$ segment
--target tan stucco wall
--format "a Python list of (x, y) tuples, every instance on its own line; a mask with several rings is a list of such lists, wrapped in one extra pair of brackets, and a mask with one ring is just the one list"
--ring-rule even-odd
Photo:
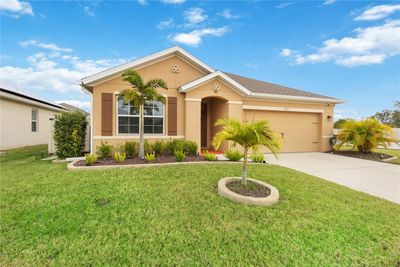
[[(51, 121), (48, 119), (58, 113), (38, 106), (21, 103), (4, 98), (0, 98), (0, 150), (4, 150), (26, 146), (42, 144), (49, 144), (51, 139)], [(38, 109), (38, 132), (31, 132), (31, 114), (32, 108)]]
[[(161, 78), (167, 82), (169, 89), (159, 91), (164, 95), (177, 97), (177, 136), (172, 138), (184, 138), (195, 141), (200, 145), (201, 135), (201, 125), (200, 121), (201, 113), (201, 101), (209, 102), (210, 118), (208, 124), (210, 128), (208, 140), (210, 144), (216, 129), (212, 123), (218, 118), (229, 116), (242, 121), (246, 120), (245, 112), (242, 106), (257, 106), (261, 108), (270, 107), (278, 107), (288, 109), (294, 108), (299, 109), (322, 110), (320, 114), (321, 121), (319, 134), (321, 137), (320, 151), (325, 151), (329, 150), (328, 138), (333, 133), (333, 119), (327, 120), (328, 115), (333, 117), (333, 109), (334, 105), (293, 102), (281, 102), (265, 100), (258, 100), (243, 98), (238, 92), (218, 78), (216, 78), (185, 93), (179, 93), (178, 88), (184, 84), (197, 79), (205, 75), (205, 74), (179, 57), (175, 56), (136, 70), (141, 74), (145, 81), (152, 78)], [(115, 77), (94, 86), (93, 91), (93, 120), (94, 150), (100, 143), (100, 139), (105, 140), (114, 145), (122, 144), (127, 140), (138, 140), (138, 135), (117, 135), (116, 104), (116, 94), (120, 91), (129, 87), (128, 83), (122, 81), (122, 77)], [(114, 93), (113, 126), (113, 136), (105, 137), (101, 137), (101, 92)], [(163, 139), (168, 141), (171, 137), (167, 136), (167, 124), (168, 110), (166, 110), (164, 122), (164, 135), (160, 136), (147, 136), (146, 138), (150, 140)], [(177, 65), (180, 69), (179, 73), (172, 72), (172, 66)], [(220, 85), (217, 92), (214, 91), (213, 86), (216, 81)], [(222, 149), (226, 149), (228, 145), (224, 144)]]

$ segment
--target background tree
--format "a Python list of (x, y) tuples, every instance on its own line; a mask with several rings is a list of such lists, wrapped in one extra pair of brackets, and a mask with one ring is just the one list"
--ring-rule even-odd
[(166, 101), (165, 97), (158, 93), (157, 89), (159, 88), (168, 89), (166, 82), (161, 79), (157, 78), (149, 80), (147, 83), (144, 83), (142, 78), (134, 69), (129, 69), (122, 74), (123, 80), (128, 82), (131, 84), (131, 88), (121, 91), (119, 97), (127, 103), (132, 102), (135, 107), (139, 110), (139, 133), (140, 137), (139, 154), (139, 159), (144, 159), (144, 106), (146, 102), (151, 101), (160, 101), (165, 105)]
[(373, 117), (377, 119), (380, 122), (385, 124), (390, 125), (393, 127), (399, 128), (400, 126), (400, 100), (396, 100), (395, 102), (394, 100), (394, 110), (384, 110), (381, 112), (377, 112)]
[(224, 128), (216, 134), (213, 140), (213, 144), (216, 150), (218, 149), (223, 141), (232, 141), (234, 147), (238, 144), (243, 147), (243, 156), (242, 179), (242, 184), (247, 185), (248, 153), (249, 149), (256, 150), (259, 146), (263, 146), (270, 150), (275, 158), (280, 148), (280, 139), (270, 128), (267, 121), (263, 120), (250, 123), (241, 123), (235, 119), (220, 119), (216, 121), (215, 126), (221, 126)]
[(339, 129), (341, 124), (347, 120), (352, 120), (349, 118), (345, 118), (347, 119), (338, 119), (336, 122), (335, 120), (334, 126), (333, 124), (334, 129)]
[(55, 115), (54, 126), (54, 138), (56, 149), (56, 155), (60, 158), (72, 157), (81, 156), (82, 154), (85, 143), (87, 122), (85, 115), (78, 111), (70, 112), (65, 112)]
[(374, 148), (380, 146), (387, 147), (389, 143), (393, 142), (398, 143), (399, 141), (394, 134), (393, 130), (390, 126), (383, 124), (379, 123), (375, 118), (367, 118), (367, 119), (358, 121), (352, 120), (348, 120), (341, 124), (339, 133), (337, 137), (339, 144), (338, 149), (344, 144), (349, 144), (355, 148), (360, 152), (364, 153), (368, 153)]

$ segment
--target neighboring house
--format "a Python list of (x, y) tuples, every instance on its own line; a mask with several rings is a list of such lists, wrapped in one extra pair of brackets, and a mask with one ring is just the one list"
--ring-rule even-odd
[[(121, 145), (127, 140), (138, 140), (139, 115), (131, 104), (126, 105), (123, 100), (118, 100), (118, 94), (122, 90), (130, 87), (128, 83), (123, 81), (121, 75), (125, 70), (133, 68), (146, 80), (153, 78), (160, 78), (166, 81), (168, 85), (168, 90), (160, 89), (161, 93), (166, 96), (167, 102), (165, 106), (160, 103), (149, 103), (145, 108), (145, 138), (150, 141), (160, 139), (184, 139), (196, 141), (202, 148), (212, 148), (212, 139), (219, 128), (213, 125), (217, 119), (225, 117), (235, 118), (241, 121), (250, 121), (264, 119), (268, 120), (272, 128), (282, 136), (283, 140), (282, 152), (326, 151), (330, 149), (328, 141), (333, 132), (333, 110), (335, 105), (344, 101), (334, 98), (320, 95), (216, 70), (207, 65), (183, 49), (175, 46), (143, 58), (138, 59), (81, 79), (81, 85), (84, 91), (89, 92), (92, 96), (92, 151), (96, 150), (102, 140), (114, 145)], [(228, 148), (226, 143), (222, 150)]]
[(63, 107), (35, 97), (30, 96), (12, 89), (0, 88), (0, 150), (6, 150), (26, 146), (42, 144), (50, 144), (52, 137), (52, 122), (49, 118), (54, 118), (54, 115), (62, 111)]
[(85, 115), (88, 123), (87, 125), (86, 132), (85, 146), (84, 150), (86, 151), (90, 151), (90, 124), (91, 126), (90, 119), (90, 113), (84, 110), (74, 106), (67, 103), (59, 103), (59, 105), (63, 107), (68, 111), (78, 111)]

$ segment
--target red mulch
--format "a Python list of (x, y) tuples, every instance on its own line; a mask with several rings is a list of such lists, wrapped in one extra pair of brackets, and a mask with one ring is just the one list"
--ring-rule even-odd
[[(92, 166), (96, 166), (117, 165), (124, 165), (145, 164), (164, 163), (168, 163), (177, 162), (175, 156), (169, 155), (161, 155), (163, 156), (158, 156), (155, 161), (151, 161), (142, 160), (138, 158), (127, 159), (122, 163), (118, 164), (115, 160), (111, 159), (98, 159), (95, 165)], [(204, 157), (200, 156), (198, 156), (186, 155), (184, 162), (191, 162), (204, 161)], [(85, 160), (81, 160), (75, 163), (74, 162), (74, 166), (87, 166)]]

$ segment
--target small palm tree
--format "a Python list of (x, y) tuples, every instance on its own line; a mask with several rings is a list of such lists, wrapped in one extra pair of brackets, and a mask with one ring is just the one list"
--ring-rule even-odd
[(165, 97), (158, 93), (157, 90), (159, 88), (168, 89), (166, 82), (161, 79), (157, 78), (149, 80), (147, 83), (144, 83), (142, 78), (134, 69), (129, 69), (122, 74), (123, 80), (129, 82), (132, 88), (126, 89), (120, 92), (119, 97), (125, 101), (126, 103), (133, 102), (134, 106), (139, 110), (139, 114), (140, 118), (139, 123), (139, 133), (140, 137), (139, 156), (140, 159), (144, 159), (144, 106), (146, 102), (156, 100), (162, 102), (164, 105), (166, 101)]
[(339, 148), (344, 144), (349, 143), (360, 152), (365, 153), (369, 153), (372, 149), (382, 145), (385, 149), (390, 142), (398, 143), (399, 141), (394, 134), (393, 130), (390, 126), (383, 124), (379, 123), (375, 118), (367, 118), (367, 119), (358, 121), (354, 120), (347, 120), (340, 125), (339, 129), (339, 133), (337, 138), (339, 142), (338, 147)]
[(243, 156), (242, 181), (243, 185), (247, 185), (248, 153), (250, 149), (257, 150), (259, 146), (263, 146), (270, 150), (276, 158), (280, 147), (280, 140), (270, 128), (267, 121), (263, 120), (250, 123), (241, 123), (235, 119), (218, 119), (214, 126), (223, 126), (223, 129), (215, 135), (213, 142), (215, 149), (218, 149), (223, 141), (232, 141), (234, 147), (238, 144), (243, 147)]

